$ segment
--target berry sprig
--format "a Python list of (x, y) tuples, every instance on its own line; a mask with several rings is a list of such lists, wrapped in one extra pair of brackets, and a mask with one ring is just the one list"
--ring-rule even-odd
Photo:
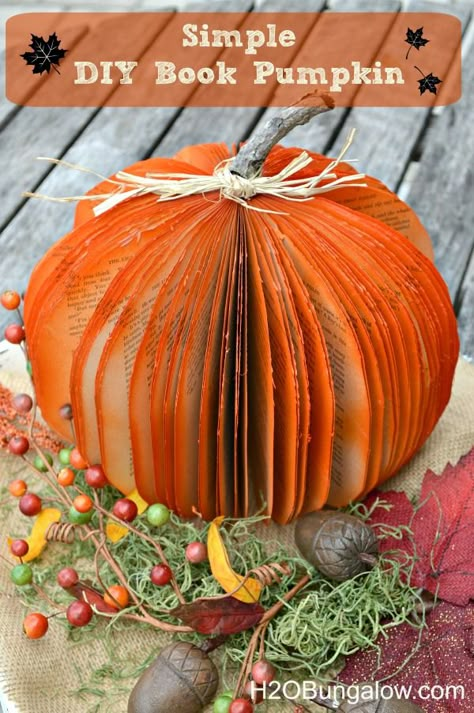
[(25, 332), (22, 314), (20, 309), (21, 301), (21, 297), (19, 293), (11, 290), (7, 290), (0, 295), (0, 302), (3, 307), (10, 312), (16, 312), (19, 322), (11, 322), (5, 329), (4, 336), (7, 341), (12, 344), (19, 345), (27, 356), (25, 341)]
[[(58, 452), (58, 467), (51, 455), (43, 451), (35, 441), (33, 429), (36, 407), (34, 400), (24, 395), (16, 395), (13, 400), (17, 410), (30, 414), (31, 421), (28, 436), (15, 436), (8, 443), (9, 452), (23, 461), (26, 466), (54, 492), (54, 498), (46, 498), (29, 491), (26, 481), (18, 479), (9, 484), (10, 493), (19, 499), (18, 509), (25, 516), (34, 517), (42, 511), (44, 502), (51, 499), (61, 505), (65, 521), (81, 532), (81, 539), (91, 539), (96, 549), (96, 575), (100, 583), (98, 559), (105, 560), (120, 583), (104, 589), (103, 599), (115, 612), (131, 606), (136, 610), (121, 616), (144, 622), (163, 630), (173, 632), (191, 632), (190, 627), (170, 624), (153, 617), (130, 589), (125, 575), (111, 553), (106, 543), (105, 522), (109, 520), (119, 523), (135, 536), (147, 541), (156, 551), (160, 563), (150, 570), (150, 581), (156, 581), (156, 569), (160, 568), (167, 574), (160, 579), (160, 586), (171, 585), (181, 603), (186, 603), (159, 543), (132, 525), (138, 514), (138, 507), (132, 499), (121, 497), (116, 500), (110, 512), (102, 506), (98, 493), (109, 483), (101, 464), (89, 465), (75, 446), (65, 447)], [(77, 626), (90, 621), (87, 607), (92, 607), (91, 611), (104, 616), (111, 613), (95, 611), (89, 601), (77, 600), (83, 607), (72, 606), (65, 613), (71, 624)], [(30, 565), (21, 563), (13, 569), (12, 580), (19, 586), (33, 584), (42, 598), (51, 602), (33, 581), (33, 571)], [(170, 512), (164, 505), (154, 504), (146, 514), (148, 522), (156, 528), (168, 523)], [(79, 487), (77, 476), (82, 471), (85, 482), (92, 490), (92, 497)], [(72, 410), (68, 404), (60, 408), (62, 417), (73, 422)], [(94, 528), (91, 523), (95, 513), (100, 524)], [(32, 449), (37, 452), (34, 458), (28, 457)], [(76, 616), (82, 610), (82, 616)], [(40, 633), (37, 626), (35, 633)]]
[[(8, 451), (17, 458), (53, 493), (52, 497), (31, 491), (27, 482), (22, 479), (12, 480), (8, 487), (10, 494), (18, 500), (18, 508), (25, 517), (33, 518), (42, 514), (45, 502), (53, 502), (60, 507), (61, 520), (49, 526), (46, 537), (69, 543), (76, 537), (90, 541), (94, 547), (94, 565), (96, 578), (101, 590), (82, 580), (74, 567), (64, 567), (57, 574), (56, 583), (74, 599), (66, 606), (57, 605), (35, 581), (34, 566), (22, 559), (28, 557), (30, 546), (25, 538), (10, 541), (10, 554), (17, 560), (11, 571), (11, 580), (18, 587), (32, 586), (52, 611), (49, 615), (34, 611), (24, 618), (23, 631), (29, 639), (39, 639), (47, 634), (51, 618), (63, 615), (73, 628), (85, 627), (96, 617), (119, 617), (144, 623), (169, 633), (193, 633), (191, 626), (171, 624), (152, 615), (146, 603), (137, 596), (108, 545), (106, 528), (108, 521), (124, 527), (129, 537), (140, 538), (155, 551), (157, 562), (150, 568), (149, 577), (154, 587), (171, 587), (181, 606), (187, 604), (174, 573), (157, 538), (147, 534), (134, 524), (139, 514), (137, 504), (129, 497), (118, 497), (109, 510), (104, 505), (103, 490), (109, 483), (101, 463), (88, 463), (75, 445), (61, 447), (55, 457), (43, 449), (35, 437), (36, 400), (27, 394), (17, 394), (11, 401), (16, 413), (30, 420), (26, 434), (15, 434), (8, 441)], [(287, 602), (310, 581), (306, 574), (280, 601), (266, 612), (252, 635), (235, 691), (221, 695), (214, 702), (214, 713), (251, 713), (263, 697), (254, 687), (273, 681), (275, 668), (264, 656), (264, 638), (268, 624)], [(21, 323), (8, 325), (5, 336), (10, 343), (21, 346), (28, 360), (27, 347), (20, 309), (21, 299), (18, 293), (8, 291), (1, 296), (1, 303), (7, 310), (17, 310)], [(159, 529), (170, 521), (170, 511), (164, 504), (154, 503), (146, 509), (144, 516), (151, 527)], [(209, 560), (206, 543), (194, 539), (185, 546), (184, 558), (191, 565), (199, 565)], [(72, 439), (74, 443), (74, 414), (71, 404), (63, 404), (59, 410), (60, 417), (70, 423)], [(108, 566), (108, 575), (115, 578), (115, 583), (106, 585), (102, 580), (102, 563)], [(258, 660), (254, 661), (258, 645), (260, 649)], [(31, 368), (27, 360), (27, 367), (31, 377)], [(218, 641), (209, 650), (218, 646)]]

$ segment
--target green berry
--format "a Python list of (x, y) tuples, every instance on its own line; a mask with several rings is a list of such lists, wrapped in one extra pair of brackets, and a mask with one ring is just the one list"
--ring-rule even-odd
[(213, 713), (228, 713), (233, 699), (233, 695), (232, 692), (227, 692), (222, 694), (217, 698), (215, 700), (213, 706)]
[(72, 506), (69, 511), (69, 515), (68, 515), (70, 522), (77, 525), (81, 525), (89, 523), (94, 513), (94, 509), (92, 509), (87, 512), (83, 513), (78, 511)]
[(12, 582), (18, 586), (23, 586), (31, 583), (33, 577), (33, 573), (30, 566), (26, 564), (19, 564), (12, 569), (10, 574)]
[(26, 368), (28, 375), (29, 373), (30, 378), (32, 378), (32, 365), (30, 361), (28, 360), (26, 363)]
[(147, 519), (149, 523), (153, 526), (159, 527), (165, 525), (169, 521), (170, 515), (170, 511), (164, 504), (158, 503), (152, 505), (147, 509), (146, 514)]
[(64, 466), (69, 466), (70, 464), (70, 454), (72, 449), (70, 448), (64, 448), (59, 451), (58, 456), (59, 462)]
[[(38, 454), (34, 459), (34, 467), (38, 470), (42, 472), (47, 472), (48, 469), (43, 460)], [(43, 453), (44, 457), (51, 467), (53, 463), (53, 457), (48, 453)]]

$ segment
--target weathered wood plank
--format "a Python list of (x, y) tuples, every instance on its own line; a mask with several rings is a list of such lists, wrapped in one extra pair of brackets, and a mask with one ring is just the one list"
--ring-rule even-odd
[[(161, 142), (154, 153), (159, 156), (171, 156), (188, 143), (196, 143), (223, 142), (231, 145), (245, 139), (262, 111), (260, 108), (244, 107), (224, 107), (204, 109), (189, 107), (184, 109), (170, 130)], [(294, 0), (289, 8), (287, 0), (263, 0), (255, 9), (262, 12), (301, 12), (308, 9), (307, 0)], [(324, 4), (324, 0), (318, 0), (312, 4), (311, 13), (319, 12)], [(308, 30), (312, 27), (310, 23)]]
[[(10, 169), (0, 175), (0, 226), (4, 226), (22, 204), (21, 192), (25, 190), (34, 190), (51, 169), (46, 163), (33, 160), (40, 154), (60, 158), (98, 112), (95, 108), (40, 109), (33, 107), (25, 107), (20, 111), (11, 125), (5, 127), (0, 144), (0, 164), (6, 166)], [(132, 157), (132, 161), (143, 157), (143, 152), (150, 152), (167, 126), (171, 117), (178, 114), (179, 109), (137, 109), (134, 118), (130, 123), (134, 128), (130, 135), (123, 152), (124, 161)], [(114, 142), (115, 126), (114, 114), (107, 114), (108, 124), (101, 143), (105, 143), (109, 137)], [(148, 43), (147, 30), (139, 44), (136, 39), (130, 36), (129, 41), (135, 53), (140, 50), (140, 44), (145, 47)], [(250, 7), (250, 0), (238, 0), (234, 5), (234, 11), (246, 12)], [(167, 22), (158, 15), (155, 24), (156, 35), (163, 29), (166, 33)], [(122, 135), (122, 117), (117, 114), (117, 134)], [(145, 132), (148, 137), (148, 145), (144, 151), (141, 132)], [(87, 147), (79, 152), (88, 165)], [(204, 10), (207, 5), (194, 3), (193, 10)], [(215, 4), (216, 11), (224, 9), (228, 6), (223, 2)], [(153, 60), (150, 49), (150, 56), (146, 52), (142, 61)], [(107, 156), (102, 169), (97, 165), (96, 170), (104, 170), (107, 163)], [(119, 160), (114, 169), (123, 165)], [(87, 181), (83, 181), (82, 186), (88, 186)], [(170, 7), (163, 7), (163, 12)]]
[[(61, 151), (50, 150), (53, 157), (59, 156), (72, 163), (86, 166), (103, 174), (110, 174), (150, 154), (162, 134), (180, 110), (173, 108), (119, 108), (111, 107), (100, 110), (77, 109), (78, 112), (91, 111), (94, 118), (85, 126), (80, 127), (81, 134), (75, 137), (71, 132), (71, 147), (63, 146)], [(8, 285), (13, 289), (24, 290), (33, 267), (51, 244), (71, 228), (74, 209), (73, 205), (59, 205), (48, 201), (28, 200), (21, 207), (5, 228), (0, 237), (2, 248), (2, 260), (0, 264), (0, 285)], [(49, 196), (72, 195), (87, 191), (96, 181), (92, 176), (58, 167), (51, 169), (43, 163), (42, 171), (50, 171), (38, 186), (37, 191)], [(29, 161), (26, 168), (30, 170), (30, 163), (42, 164), (33, 160), (36, 155), (46, 153), (44, 140), (40, 137), (37, 144), (29, 149)], [(66, 118), (75, 113), (75, 109), (50, 110), (32, 109), (32, 111), (43, 112), (46, 118), (57, 111), (61, 111)], [(236, 11), (246, 12), (250, 6), (249, 0), (238, 0), (234, 6)], [(8, 175), (14, 177), (21, 173), (17, 162), (9, 166)], [(17, 125), (17, 120), (24, 109), (15, 119), (13, 125)], [(26, 189), (25, 183), (18, 188)], [(21, 261), (17, 258), (21, 250)]]
[(474, 358), (474, 317), (473, 313), (474, 299), (474, 235), (472, 227), (474, 223), (474, 171), (471, 160), (474, 153), (474, 93), (468, 89), (474, 85), (474, 44), (464, 59), (463, 95), (460, 101), (454, 105), (446, 107), (429, 129), (420, 161), (407, 201), (416, 211), (432, 237), (437, 265), (447, 283), (452, 299), (459, 312), (459, 326), (463, 352)]
[[(356, 128), (357, 132), (352, 154), (358, 158), (357, 168), (380, 179), (393, 190), (397, 189), (413, 152), (427, 123), (432, 108), (419, 106), (398, 108), (356, 107), (350, 111), (330, 151), (333, 155), (338, 153), (350, 129)], [(407, 9), (414, 12), (442, 12), (443, 8), (438, 4), (423, 2), (412, 2)], [(471, 13), (467, 9), (449, 7), (449, 12), (459, 17), (465, 29)], [(440, 74), (448, 71), (448, 65), (437, 67)]]
[[(33, 190), (51, 169), (50, 165), (35, 160), (37, 155), (60, 157), (99, 110), (92, 108), (50, 108), (24, 107), (3, 130), (0, 145), (0, 165), (8, 167), (0, 175), (0, 226), (4, 226), (22, 203), (21, 194), (23, 190)], [(148, 27), (146, 32), (136, 30), (127, 37), (127, 45), (129, 49), (138, 54), (146, 48), (153, 37), (166, 27), (166, 20), (158, 16), (154, 27)], [(117, 21), (113, 18), (93, 32), (99, 37), (101, 31), (114, 30)], [(77, 47), (81, 47), (83, 43), (93, 41), (93, 34), (80, 40)], [(36, 93), (40, 95), (43, 89), (40, 85)]]
[(457, 304), (458, 310), (458, 327), (461, 343), (461, 353), (474, 361), (474, 254), (473, 252), (463, 281), (459, 290)]
[[(319, 153), (326, 153), (332, 144), (349, 112), (349, 108), (337, 108), (305, 126), (296, 127), (281, 143), (288, 146), (300, 146)], [(373, 0), (332, 0), (329, 7), (332, 12), (362, 12), (375, 9), (373, 5)], [(401, 4), (396, 0), (380, 0), (376, 9), (380, 11), (395, 12), (399, 10)], [(279, 111), (275, 108), (269, 108), (262, 116), (258, 125), (266, 121)], [(303, 57), (307, 54), (304, 47), (294, 64), (304, 66), (309, 63)], [(307, 40), (308, 47), (317, 46), (317, 40), (311, 35)], [(307, 87), (305, 91), (310, 91), (312, 87)], [(302, 87), (302, 95), (306, 88)], [(316, 26), (315, 32), (319, 31)]]

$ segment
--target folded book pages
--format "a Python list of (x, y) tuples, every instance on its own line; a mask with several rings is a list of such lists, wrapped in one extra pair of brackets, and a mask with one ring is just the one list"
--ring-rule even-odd
[[(302, 149), (275, 146), (267, 155), (259, 178), (282, 175), (286, 196), (262, 180), (269, 190), (249, 196), (241, 183), (236, 200), (217, 188), (163, 200), (152, 189), (132, 190), (132, 197), (100, 209), (115, 184), (102, 180), (77, 207), (75, 228), (52, 247), (34, 271), (25, 298), (26, 337), (38, 402), (49, 426), (69, 440), (70, 424), (61, 418), (60, 407), (71, 402), (78, 447), (89, 463), (102, 463), (109, 480), (125, 494), (137, 488), (147, 502), (163, 502), (182, 516), (244, 516), (264, 507), (278, 523), (287, 523), (305, 511), (348, 504), (399, 470), (427, 439), (449, 399), (459, 347), (455, 319), (447, 288), (433, 263), (430, 240), (414, 212), (378, 180), (365, 176), (361, 186), (351, 165), (312, 154), (286, 178), (286, 168), (301, 156)], [(154, 158), (135, 164), (113, 178), (119, 185), (125, 177), (168, 183), (216, 176), (232, 156), (223, 144), (186, 147), (172, 159)], [(333, 189), (303, 198), (292, 195), (292, 189), (319, 176), (319, 188), (334, 182)]]

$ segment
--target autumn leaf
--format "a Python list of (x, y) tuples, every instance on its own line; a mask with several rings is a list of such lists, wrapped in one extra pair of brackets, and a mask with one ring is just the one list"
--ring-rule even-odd
[(430, 73), (428, 75), (424, 75), (422, 71), (418, 67), (414, 66), (423, 76), (422, 80), (417, 80), (419, 84), (420, 95), (424, 94), (425, 91), (429, 91), (430, 93), (437, 94), (437, 90), (436, 85), (443, 82), (442, 80)]
[(416, 587), (420, 587), (453, 604), (467, 605), (474, 595), (474, 448), (454, 466), (448, 464), (440, 477), (428, 470), (424, 478), (418, 505), (414, 508), (403, 493), (388, 492), (372, 494), (364, 503), (369, 507), (377, 496), (392, 506), (389, 511), (379, 507), (375, 509), (369, 522), (380, 535), (384, 526), (408, 525), (413, 536), (405, 536), (400, 540), (389, 538), (380, 541), (380, 550), (397, 549), (410, 555), (415, 554), (415, 562), (410, 583)]
[[(339, 678), (343, 683), (350, 684), (363, 681), (387, 679), (384, 683), (393, 687), (405, 686), (410, 692), (410, 699), (421, 707), (425, 713), (471, 713), (474, 708), (474, 607), (473, 603), (464, 608), (443, 602), (427, 615), (427, 627), (420, 631), (406, 623), (385, 632), (376, 642), (375, 647), (359, 652), (346, 659), (346, 665)], [(449, 695), (439, 700), (435, 700), (442, 689), (449, 691)], [(432, 686), (436, 696), (428, 697)], [(464, 687), (464, 698), (461, 697), (461, 689), (455, 687)]]
[(47, 40), (32, 34), (30, 46), (33, 51), (24, 53), (19, 55), (25, 60), (26, 64), (34, 67), (33, 72), (41, 74), (46, 71), (49, 74), (51, 67), (59, 74), (61, 72), (55, 67), (59, 66), (60, 62), (65, 56), (67, 50), (60, 48), (61, 40), (58, 39), (56, 33), (52, 33)]
[(414, 517), (412, 526), (416, 547), (417, 560), (412, 577), (413, 584), (434, 593), (439, 597), (454, 604), (466, 605), (474, 594), (474, 448), (454, 466), (448, 465), (439, 477), (429, 470), (424, 479), (420, 497), (420, 505)]
[(405, 42), (407, 42), (410, 46), (408, 50), (406, 55), (406, 59), (408, 59), (408, 56), (412, 48), (413, 47), (418, 50), (430, 41), (427, 39), (423, 38), (423, 27), (422, 27), (415, 30), (407, 29)]
[(104, 600), (103, 595), (88, 582), (79, 582), (65, 590), (72, 596), (81, 601), (85, 601), (88, 603), (100, 613), (113, 614), (117, 614), (117, 609), (107, 604)]
[(262, 587), (261, 583), (257, 580), (251, 577), (246, 578), (244, 583), (244, 577), (234, 571), (231, 565), (227, 551), (219, 531), (219, 528), (225, 517), (219, 517), (214, 519), (209, 528), (207, 544), (209, 561), (212, 573), (215, 578), (227, 593), (232, 593), (233, 597), (243, 602), (251, 603), (258, 601), (261, 593)]
[(230, 635), (253, 627), (259, 623), (265, 611), (259, 603), (245, 603), (229, 595), (229, 597), (210, 599), (198, 599), (191, 603), (178, 606), (171, 611), (172, 614), (199, 633), (204, 634), (219, 634)]

